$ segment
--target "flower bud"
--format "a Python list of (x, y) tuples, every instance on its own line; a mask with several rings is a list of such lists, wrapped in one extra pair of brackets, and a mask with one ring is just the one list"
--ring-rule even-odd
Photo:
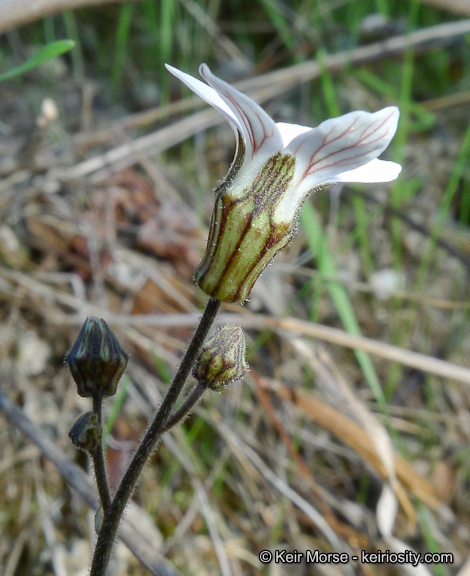
[(248, 367), (245, 360), (246, 346), (243, 330), (238, 326), (228, 325), (217, 329), (213, 336), (207, 339), (203, 345), (198, 359), (193, 372), (193, 376), (201, 383), (213, 390), (220, 391), (228, 384), (243, 377), (248, 370)]
[(80, 417), (74, 424), (69, 433), (69, 437), (74, 445), (81, 450), (88, 452), (92, 452), (101, 444), (102, 431), (99, 424), (98, 415), (93, 412), (87, 412)]
[(84, 323), (77, 339), (70, 352), (66, 355), (65, 360), (77, 385), (79, 395), (83, 397), (106, 396), (114, 395), (119, 381), (127, 366), (128, 356), (121, 346), (115, 335), (104, 320), (93, 317), (89, 317)]

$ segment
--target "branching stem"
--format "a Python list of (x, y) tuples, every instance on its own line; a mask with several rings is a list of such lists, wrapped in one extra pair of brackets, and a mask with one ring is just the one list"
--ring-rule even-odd
[(162, 432), (165, 432), (172, 428), (186, 417), (199, 401), (202, 397), (204, 393), (207, 389), (207, 386), (199, 383), (192, 391), (191, 393), (179, 409), (170, 416), (162, 430)]
[(128, 501), (136, 485), (139, 476), (145, 464), (155, 448), (167, 426), (171, 413), (185, 383), (192, 367), (197, 358), (200, 349), (211, 327), (220, 307), (220, 301), (210, 298), (200, 322), (194, 334), (177, 372), (164, 399), (135, 454), (122, 480), (111, 504), (105, 513), (103, 523), (98, 538), (93, 559), (90, 576), (105, 576), (111, 553), (121, 518)]

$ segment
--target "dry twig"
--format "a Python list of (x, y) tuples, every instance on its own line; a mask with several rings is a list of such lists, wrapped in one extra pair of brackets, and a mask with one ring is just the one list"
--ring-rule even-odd
[[(102, 4), (123, 2), (125, 0), (3, 0), (0, 3), (0, 34), (9, 30), (29, 23), (55, 13), (73, 10), (84, 7), (94, 7)], [(135, 2), (140, 0), (129, 0)]]

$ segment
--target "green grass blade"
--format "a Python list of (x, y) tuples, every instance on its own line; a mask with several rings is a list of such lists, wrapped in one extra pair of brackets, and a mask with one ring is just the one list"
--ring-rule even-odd
[(129, 3), (124, 3), (120, 9), (120, 15), (116, 35), (114, 59), (111, 76), (112, 80), (112, 88), (115, 95), (117, 94), (117, 90), (121, 82), (125, 62), (127, 54), (127, 48), (131, 25), (134, 5)]
[[(400, 120), (394, 140), (393, 144), (394, 154), (394, 160), (403, 166), (405, 145), (407, 141), (410, 126), (410, 122), (415, 64), (414, 66), (415, 53), (413, 47), (408, 46), (404, 56), (399, 105), (400, 111)], [(403, 267), (402, 256), (402, 224), (399, 218), (393, 217), (391, 221), (391, 226), (394, 266), (396, 270), (401, 271)], [(402, 191), (403, 190), (401, 180), (394, 183), (391, 190), (390, 199), (391, 206), (397, 210), (401, 210), (403, 202)], [(415, 0), (410, 3), (408, 18), (408, 31), (412, 31), (415, 28), (419, 9), (419, 3)]]
[(106, 447), (107, 441), (112, 429), (115, 422), (120, 411), (127, 394), (127, 389), (130, 382), (129, 378), (125, 375), (120, 382), (119, 391), (114, 401), (110, 416), (107, 418), (103, 432), (104, 447)]
[(316, 55), (316, 59), (321, 70), (320, 79), (322, 90), (330, 117), (336, 117), (341, 115), (341, 110), (338, 101), (333, 78), (329, 69), (327, 68), (326, 63), (327, 52), (323, 49), (319, 49)]
[(17, 77), (26, 72), (37, 67), (43, 63), (64, 53), (70, 50), (75, 46), (75, 42), (72, 40), (59, 40), (45, 46), (41, 49), (32, 57), (22, 64), (0, 75), (0, 81), (2, 81)]
[(437, 221), (432, 228), (417, 276), (416, 289), (421, 290), (425, 283), (427, 274), (435, 251), (436, 243), (446, 219), (451, 211), (452, 206), (452, 202), (458, 190), (459, 185), (470, 157), (470, 122), (466, 130), (458, 155), (451, 173), (439, 210)]
[[(160, 19), (159, 40), (159, 44), (157, 56), (159, 61), (159, 68), (164, 71), (164, 64), (172, 61), (175, 50), (175, 25), (177, 21), (177, 3), (172, 0), (162, 0), (160, 4)], [(170, 101), (170, 74), (163, 74), (160, 80), (161, 86), (161, 103), (166, 103)], [(191, 45), (190, 41), (187, 42)]]
[[(439, 546), (433, 533), (432, 523), (430, 520), (430, 513), (429, 511), (422, 502), (418, 502), (417, 507), (418, 515), (423, 534), (430, 553), (437, 554), (441, 552)], [(432, 565), (435, 576), (445, 576), (446, 572), (442, 563), (437, 563)]]
[[(316, 256), (321, 275), (336, 278), (337, 272), (333, 257), (328, 249), (323, 230), (314, 208), (310, 203), (306, 203), (303, 208), (300, 220), (310, 248)], [(338, 283), (328, 282), (327, 288), (341, 320), (348, 333), (355, 335), (361, 334), (350, 300), (344, 287)], [(359, 364), (379, 406), (386, 412), (387, 404), (373, 364), (368, 354), (363, 351), (356, 350), (355, 354)]]
[[(269, 20), (288, 49), (292, 51), (295, 49), (295, 40), (293, 36), (293, 27), (291, 23), (287, 21), (283, 14), (282, 14), (278, 5), (271, 0), (261, 0), (261, 4), (267, 15)], [(296, 60), (299, 60), (297, 56)]]
[(76, 46), (76, 50), (73, 51), (71, 55), (73, 76), (74, 80), (77, 84), (83, 84), (85, 77), (85, 58), (83, 52), (80, 30), (75, 13), (71, 11), (62, 13), (62, 18), (67, 35), (75, 41)]

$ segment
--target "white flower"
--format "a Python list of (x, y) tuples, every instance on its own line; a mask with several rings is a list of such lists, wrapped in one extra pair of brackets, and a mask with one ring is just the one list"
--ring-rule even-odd
[(338, 182), (388, 182), (396, 179), (401, 171), (400, 164), (376, 159), (388, 146), (396, 131), (400, 111), (395, 107), (388, 107), (375, 113), (357, 111), (324, 122), (315, 128), (283, 123), (275, 123), (256, 102), (212, 74), (205, 63), (198, 69), (206, 84), (168, 65), (167, 69), (204, 100), (223, 114), (235, 133), (237, 149), (234, 161), (224, 181), (216, 190), (216, 200), (206, 253), (195, 274), (195, 280), (207, 294), (224, 301), (243, 301), (248, 297), (254, 283), (266, 265), (292, 238), (300, 209), (307, 196), (318, 188)]

